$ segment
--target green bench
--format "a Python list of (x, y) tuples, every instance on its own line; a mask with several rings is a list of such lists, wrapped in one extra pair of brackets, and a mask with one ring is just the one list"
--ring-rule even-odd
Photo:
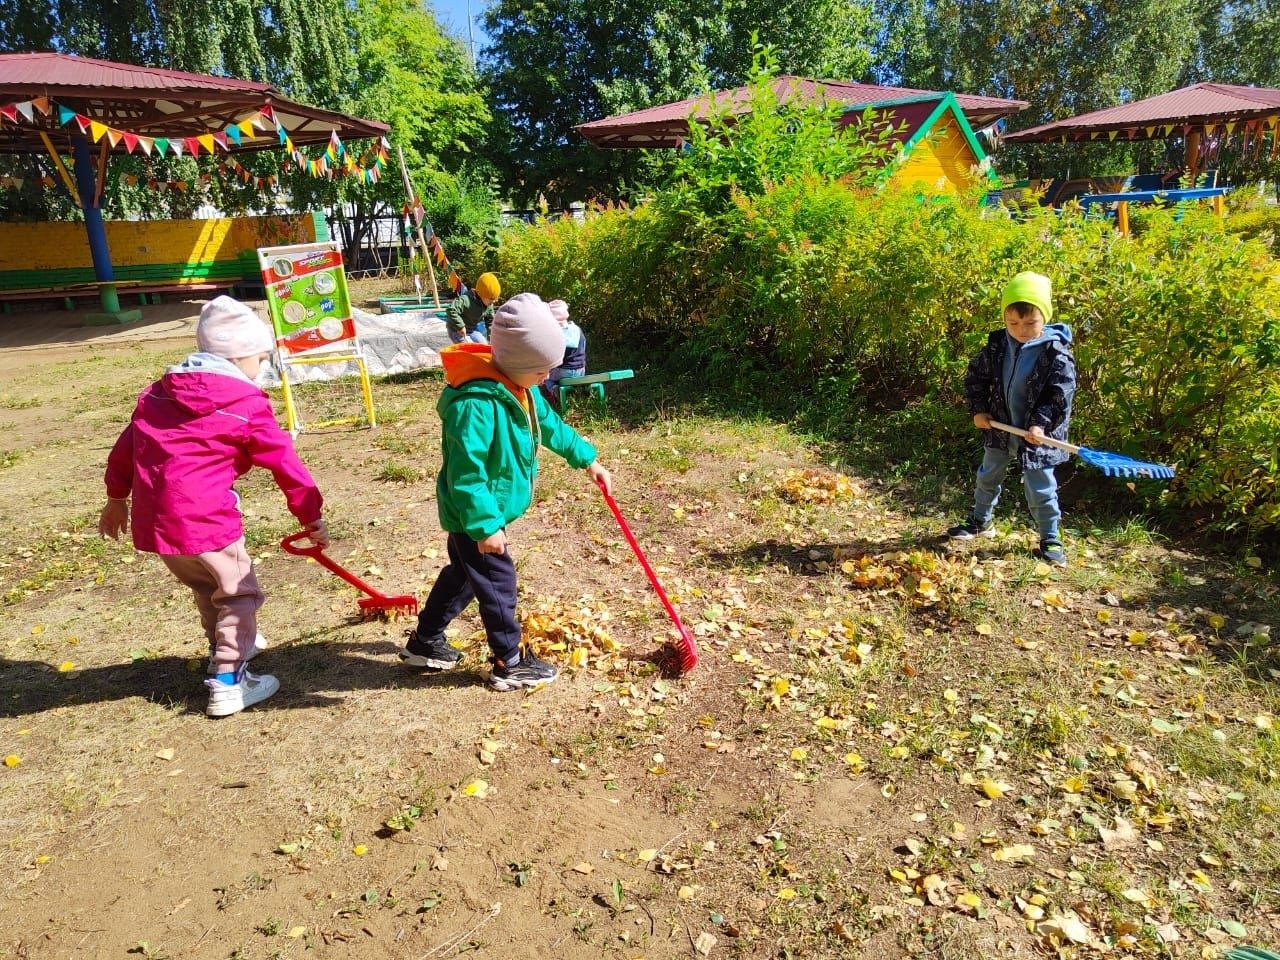
[(634, 378), (633, 370), (625, 369), (574, 377), (565, 378), (558, 381), (559, 401), (563, 410), (571, 390), (578, 388), (588, 389), (603, 406), (605, 402), (605, 383)]

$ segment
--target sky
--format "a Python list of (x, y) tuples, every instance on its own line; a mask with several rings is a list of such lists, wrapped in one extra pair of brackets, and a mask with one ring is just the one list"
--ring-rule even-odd
[(480, 22), (480, 15), (485, 5), (484, 0), (432, 0), (432, 6), (443, 25), (454, 35), (458, 37), (466, 44), (468, 39), (467, 32), (467, 12), (469, 6), (472, 15), (476, 52), (477, 58), (487, 39)]

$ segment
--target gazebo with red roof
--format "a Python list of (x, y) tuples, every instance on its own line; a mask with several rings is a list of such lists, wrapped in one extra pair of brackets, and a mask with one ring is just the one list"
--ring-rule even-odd
[[(83, 211), (102, 306), (107, 316), (122, 321), (136, 318), (136, 311), (121, 311), (100, 208), (108, 155), (135, 151), (141, 139), (148, 152), (155, 143), (198, 141), (210, 153), (275, 149), (286, 143), (286, 137), (264, 132), (246, 119), (266, 117), (296, 146), (330, 143), (335, 135), (348, 138), (382, 137), (390, 131), (387, 125), (305, 105), (282, 97), (270, 84), (126, 64), (50, 52), (0, 54), (0, 114), (7, 122), (0, 123), (0, 153), (49, 153), (67, 190)], [(65, 169), (58, 145), (68, 145), (73, 159), (73, 175)], [(93, 158), (94, 142), (98, 153), (96, 170)]]
[[(717, 108), (728, 106), (735, 115), (750, 110), (751, 87), (743, 86), (581, 124), (574, 128), (595, 146), (607, 149), (676, 148), (688, 137), (690, 117), (705, 118), (711, 110), (713, 96)], [(774, 91), (781, 103), (797, 98), (807, 102), (822, 98), (839, 103), (848, 108), (887, 102), (902, 102), (920, 97), (942, 97), (943, 93), (908, 88), (815, 79), (784, 75), (774, 81)], [(980, 129), (1027, 107), (1028, 102), (957, 93), (954, 98), (973, 129)]]
[(1205, 82), (1134, 102), (1091, 112), (1016, 132), (1005, 137), (1005, 143), (1061, 143), (1106, 140), (1145, 140), (1184, 137), (1186, 147), (1186, 167), (1193, 180), (1200, 169), (1204, 154), (1211, 144), (1240, 132), (1242, 136), (1256, 137), (1259, 145), (1269, 132), (1272, 138), (1271, 157), (1275, 158), (1280, 140), (1280, 89)]

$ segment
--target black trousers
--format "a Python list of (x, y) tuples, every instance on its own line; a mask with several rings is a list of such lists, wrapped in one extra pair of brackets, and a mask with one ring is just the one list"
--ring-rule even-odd
[(447, 550), (450, 562), (440, 573), (419, 615), (417, 633), (423, 641), (443, 640), (446, 627), (475, 599), (479, 602), (480, 613), (492, 653), (499, 660), (510, 662), (518, 659), (521, 636), (521, 628), (515, 613), (517, 589), (515, 564), (509, 551), (499, 554), (482, 554), (477, 543), (465, 534), (449, 533)]

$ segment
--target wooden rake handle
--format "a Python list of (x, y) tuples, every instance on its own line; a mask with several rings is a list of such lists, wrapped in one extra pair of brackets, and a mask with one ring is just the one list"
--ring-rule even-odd
[[(1073, 444), (1046, 436), (1040, 439), (1040, 442), (1067, 452), (1074, 455), (1078, 454), (1081, 448)], [(990, 420), (991, 427), (1026, 439), (1029, 435), (1028, 431), (994, 420)]]

